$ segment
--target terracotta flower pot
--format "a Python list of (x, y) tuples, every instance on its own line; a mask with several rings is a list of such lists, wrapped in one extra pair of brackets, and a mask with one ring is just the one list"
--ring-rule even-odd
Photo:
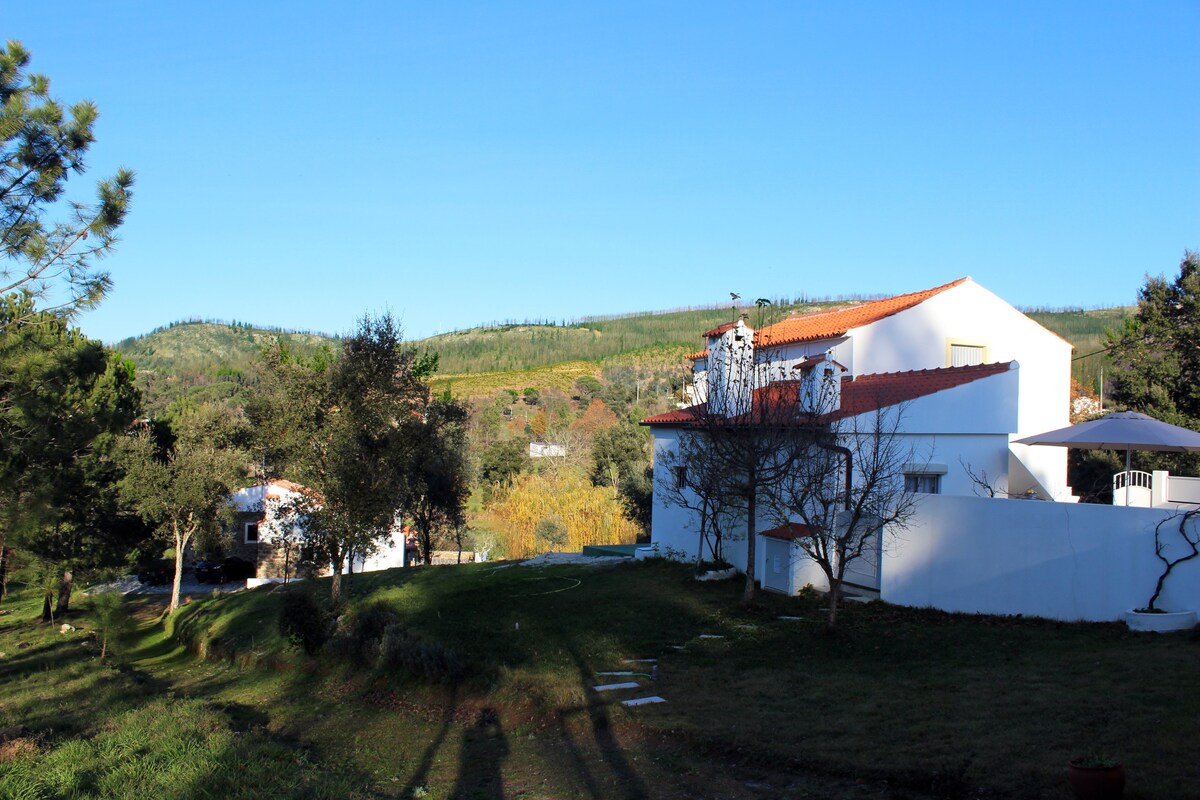
[(1068, 779), (1075, 796), (1081, 800), (1119, 800), (1123, 795), (1125, 784), (1125, 773), (1122, 765), (1097, 767), (1083, 766), (1073, 763), (1068, 766)]

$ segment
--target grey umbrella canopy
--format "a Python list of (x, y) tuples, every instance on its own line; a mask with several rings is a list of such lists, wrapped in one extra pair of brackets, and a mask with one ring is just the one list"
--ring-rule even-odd
[(1081, 449), (1125, 450), (1125, 472), (1130, 472), (1130, 452), (1134, 450), (1180, 452), (1200, 452), (1200, 433), (1164, 422), (1136, 412), (1115, 412), (1098, 419), (1016, 440), (1019, 444), (1059, 446)]
[(1016, 440), (1019, 444), (1061, 446), (1081, 449), (1136, 450), (1182, 452), (1200, 452), (1200, 433), (1160, 421), (1146, 415), (1134, 412), (1115, 412), (1098, 419)]

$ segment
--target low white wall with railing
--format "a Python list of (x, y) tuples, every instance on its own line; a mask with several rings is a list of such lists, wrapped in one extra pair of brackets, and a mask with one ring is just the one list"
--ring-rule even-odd
[[(1012, 615), (1019, 614), (1067, 620), (1118, 620), (1124, 611), (1147, 604), (1163, 565), (1155, 556), (1154, 525), (1177, 514), (1174, 510), (938, 495), (922, 498), (907, 529), (893, 532), (886, 539), (881, 578), (881, 599), (908, 606), (929, 606), (951, 611)], [(1178, 566), (1169, 579), (1158, 606), (1168, 610), (1200, 610), (1200, 558)], [(1167, 522), (1168, 542), (1177, 542), (1177, 521)], [(1181, 552), (1173, 545), (1168, 554)]]

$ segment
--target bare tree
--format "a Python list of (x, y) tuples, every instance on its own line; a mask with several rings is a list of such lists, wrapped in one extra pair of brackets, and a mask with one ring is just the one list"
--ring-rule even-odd
[(825, 423), (834, 414), (817, 415), (809, 429), (811, 437), (802, 456), (792, 459), (789, 474), (778, 485), (769, 507), (782, 525), (797, 520), (808, 527), (807, 535), (795, 540), (799, 551), (821, 568), (829, 584), (829, 626), (836, 626), (838, 604), (849, 567), (878, 558), (885, 531), (904, 527), (914, 512), (914, 487), (906, 486), (905, 467), (914, 461), (914, 453), (902, 435), (903, 405), (892, 405), (863, 414), (842, 416)]
[(766, 354), (753, 352), (753, 331), (740, 320), (710, 333), (706, 402), (680, 412), (681, 431), (676, 449), (659, 455), (658, 485), (664, 499), (700, 512), (703, 535), (711, 531), (719, 537), (725, 534), (721, 520), (734, 515), (742, 520), (747, 544), (744, 603), (752, 603), (756, 589), (756, 537), (762, 499), (774, 496), (793, 471), (795, 461), (811, 435), (807, 416), (800, 406), (797, 381), (769, 382), (783, 367), (765, 362)]
[[(679, 507), (695, 513), (699, 522), (696, 562), (708, 560), (718, 563), (725, 562), (724, 544), (727, 533), (734, 524), (734, 503), (724, 490), (722, 476), (714, 470), (708, 469), (703, 456), (692, 449), (703, 444), (689, 439), (678, 448), (662, 453), (659, 458), (659, 475), (655, 483), (655, 492), (666, 505)], [(704, 557), (706, 548), (710, 558)]]
[[(1165, 582), (1175, 567), (1180, 564), (1200, 556), (1200, 532), (1195, 523), (1200, 514), (1200, 508), (1193, 508), (1160, 521), (1155, 528), (1155, 554), (1164, 566), (1146, 608), (1149, 612), (1157, 611), (1156, 604), (1163, 590)], [(1172, 547), (1167, 538), (1167, 532), (1163, 530), (1168, 524), (1177, 520), (1178, 539), (1181, 546)], [(1173, 550), (1182, 550), (1182, 554), (1173, 557), (1168, 553)]]

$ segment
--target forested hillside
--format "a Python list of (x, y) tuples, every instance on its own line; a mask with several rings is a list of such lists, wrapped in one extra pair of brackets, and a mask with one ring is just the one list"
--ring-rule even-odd
[(1059, 310), (1026, 309), (1025, 313), (1036, 321), (1071, 342), (1075, 349), (1072, 376), (1091, 391), (1099, 393), (1102, 372), (1111, 372), (1111, 360), (1106, 351), (1106, 332), (1111, 330), (1119, 333), (1123, 328), (1126, 319), (1135, 311), (1135, 307), (1116, 307), (1090, 310), (1075, 309)]
[[(641, 313), (610, 317), (592, 317), (569, 323), (503, 324), (442, 334), (413, 342), (419, 350), (436, 353), (440, 359), (436, 386), (466, 397), (484, 396), (506, 388), (551, 387), (567, 391), (582, 374), (598, 375), (605, 369), (627, 367), (644, 378), (683, 375), (682, 356), (702, 347), (701, 333), (742, 313), (756, 326), (798, 311), (815, 311), (847, 302), (842, 300), (774, 304), (763, 309), (743, 306)], [(200, 399), (234, 397), (253, 380), (253, 371), (263, 348), (280, 339), (296, 354), (308, 355), (335, 340), (320, 334), (260, 329), (241, 323), (182, 322), (117, 343), (116, 348), (136, 363), (151, 407), (163, 407), (176, 397), (187, 395)], [(1094, 310), (1028, 310), (1029, 316), (1072, 342), (1079, 357), (1103, 350), (1105, 330), (1120, 330), (1129, 308), (1110, 308)], [(1072, 374), (1089, 388), (1098, 389), (1100, 371), (1108, 362), (1103, 353), (1074, 361)]]
[(247, 323), (178, 322), (141, 336), (126, 338), (113, 347), (136, 364), (148, 411), (160, 411), (177, 398), (186, 397), (197, 402), (238, 397), (253, 380), (263, 349), (280, 340), (295, 354), (307, 356), (326, 346), (332, 345), (334, 340), (320, 334), (255, 328)]

